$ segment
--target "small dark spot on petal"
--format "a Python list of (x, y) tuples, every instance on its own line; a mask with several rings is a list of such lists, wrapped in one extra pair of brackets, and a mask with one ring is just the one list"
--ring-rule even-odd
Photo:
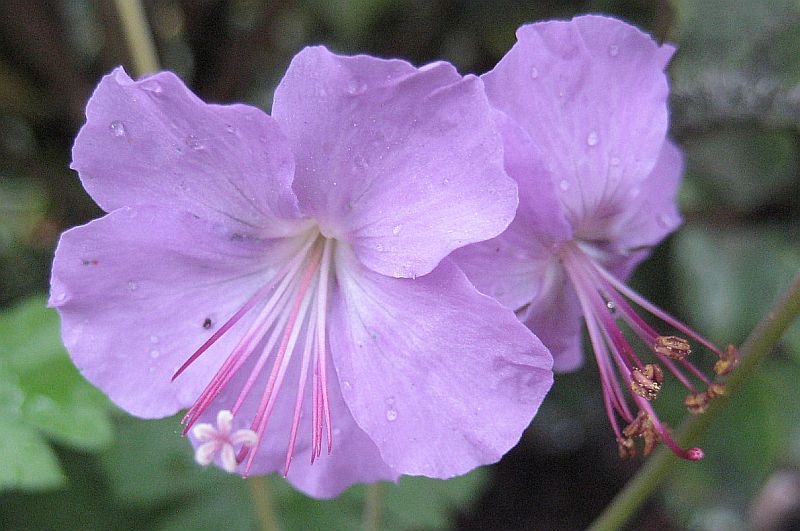
[(93, 259), (84, 259), (81, 261), (82, 265), (86, 266), (97, 265), (98, 263), (98, 261)]
[(211, 319), (207, 317), (204, 321), (202, 325), (204, 329), (209, 329), (212, 327), (212, 323), (213, 324)]

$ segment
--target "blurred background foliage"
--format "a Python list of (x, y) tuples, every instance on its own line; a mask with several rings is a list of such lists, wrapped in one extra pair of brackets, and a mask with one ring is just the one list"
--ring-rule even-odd
[[(304, 2), (243, 0), (153, 0), (144, 2), (162, 66), (179, 73), (202, 98), (213, 102), (246, 101), (269, 110), (272, 92), (293, 54), (305, 44), (324, 43), (336, 51), (405, 58), (419, 64), (443, 57), (464, 72), (485, 73), (513, 43), (516, 26), (531, 21), (597, 11), (621, 17), (680, 47), (672, 65), (672, 135), (687, 152), (687, 174), (679, 196), (686, 223), (639, 268), (633, 286), (719, 343), (741, 342), (800, 267), (800, 4), (794, 0), (667, 0), (539, 1), (507, 0), (309, 0)], [(0, 524), (5, 529), (255, 529), (264, 504), (270, 504), (282, 529), (352, 529), (360, 526), (366, 489), (357, 485), (334, 501), (313, 501), (295, 492), (279, 477), (265, 480), (266, 498), (236, 476), (194, 466), (188, 442), (180, 438), (178, 418), (144, 422), (121, 413), (79, 376), (59, 342), (57, 314), (44, 308), (52, 252), (60, 232), (101, 214), (68, 168), (71, 143), (83, 120), (83, 107), (98, 78), (117, 64), (132, 65), (113, 2), (101, 0), (4, 0), (0, 5)], [(558, 375), (554, 389), (519, 445), (497, 465), (448, 482), (411, 478), (382, 486), (382, 523), (388, 529), (575, 529), (587, 526), (635, 471), (639, 462), (621, 462), (603, 410), (596, 368), (589, 362), (578, 373)], [(630, 526), (637, 529), (791, 529), (800, 523), (800, 326), (795, 325), (740, 394), (734, 398), (701, 442), (707, 457), (699, 463), (682, 463)], [(681, 394), (664, 392), (657, 405), (674, 426), (682, 419)]]

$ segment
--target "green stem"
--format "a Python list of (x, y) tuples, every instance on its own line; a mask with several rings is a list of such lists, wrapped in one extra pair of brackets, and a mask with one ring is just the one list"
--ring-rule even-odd
[(136, 77), (159, 70), (159, 64), (152, 36), (148, 26), (143, 6), (139, 0), (115, 0), (116, 7), (120, 17), (121, 23), (134, 65)]
[(253, 476), (246, 479), (250, 490), (253, 503), (253, 507), (259, 522), (259, 529), (262, 531), (277, 531), (278, 527), (276, 518), (270, 494), (265, 482), (266, 480), (265, 476)]
[[(739, 349), (741, 358), (739, 366), (726, 381), (727, 396), (734, 395), (751, 376), (759, 362), (769, 353), (795, 319), (800, 313), (800, 273), (798, 273), (788, 290), (755, 328)], [(620, 530), (655, 490), (674, 465), (678, 458), (662, 445), (651, 457), (599, 517), (595, 520), (590, 529), (595, 531)], [(709, 427), (728, 399), (720, 399), (712, 402), (708, 410), (702, 415), (691, 417), (683, 426), (676, 441), (684, 447), (689, 446)]]
[(365, 500), (363, 515), (363, 527), (365, 531), (378, 531), (381, 527), (381, 510), (383, 485), (379, 482), (368, 485)]

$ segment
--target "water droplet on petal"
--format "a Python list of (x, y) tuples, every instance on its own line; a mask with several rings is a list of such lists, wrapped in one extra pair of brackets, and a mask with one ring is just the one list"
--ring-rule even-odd
[(159, 337), (156, 335), (150, 335), (150, 342), (155, 344), (159, 342)]
[(396, 225), (392, 230), (392, 234), (394, 235), (398, 235), (401, 231), (402, 229), (402, 225)]
[(127, 286), (130, 291), (135, 291), (138, 289), (138, 285), (133, 281), (128, 281)]
[(152, 349), (149, 354), (152, 359), (156, 359), (160, 356), (160, 352), (158, 350)]
[(226, 127), (227, 132), (233, 134), (235, 131), (233, 125), (229, 124), (227, 124)]
[(610, 313), (612, 313), (612, 314), (616, 312), (616, 304), (612, 301), (608, 301), (606, 305)]
[(60, 302), (60, 301), (64, 301), (66, 298), (66, 292), (61, 292), (56, 296), (56, 300)]
[(559, 184), (559, 187), (561, 191), (565, 192), (569, 190), (570, 186), (570, 184), (566, 179), (562, 179)]
[(366, 84), (358, 80), (353, 79), (349, 81), (347, 89), (348, 94), (353, 95), (357, 95), (361, 94), (365, 92), (367, 88)]
[(530, 71), (530, 75), (531, 79), (537, 79), (539, 76), (539, 72), (537, 68), (536, 67), (532, 67)]
[(599, 136), (597, 132), (593, 130), (588, 134), (586, 142), (591, 147), (596, 146), (599, 142)]
[(386, 408), (386, 417), (387, 421), (392, 422), (396, 420), (398, 416), (398, 412), (395, 406), (395, 400), (392, 396), (386, 399), (387, 410)]
[(613, 57), (616, 57), (619, 53), (619, 46), (615, 44), (611, 44), (609, 48), (609, 55)]
[(671, 222), (671, 217), (667, 214), (662, 213), (657, 216), (657, 221), (658, 225), (665, 229), (670, 228)]
[(115, 120), (110, 123), (109, 128), (113, 136), (118, 137), (122, 137), (126, 134), (126, 130), (124, 125), (120, 120)]
[(199, 150), (203, 148), (203, 146), (199, 139), (194, 135), (190, 135), (186, 138), (186, 142), (187, 146), (194, 150)]

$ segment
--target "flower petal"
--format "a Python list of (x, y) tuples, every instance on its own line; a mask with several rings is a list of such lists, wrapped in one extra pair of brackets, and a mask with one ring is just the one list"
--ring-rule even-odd
[(294, 164), (288, 144), (272, 118), (255, 108), (244, 105), (209, 105), (201, 101), (172, 73), (166, 71), (134, 82), (120, 67), (102, 79), (87, 105), (87, 121), (77, 136), (73, 150), (72, 168), (78, 171), (85, 188), (104, 210), (109, 211), (125, 206), (152, 204), (187, 210), (208, 219), (235, 219), (263, 229), (263, 236), (280, 234), (286, 229), (280, 221), (299, 216), (296, 198), (291, 189)]
[(207, 423), (197, 423), (192, 429), (192, 433), (197, 440), (201, 442), (205, 442), (210, 441), (215, 438), (217, 434), (217, 430), (211, 424)]
[(202, 466), (206, 466), (212, 463), (219, 445), (217, 440), (211, 440), (213, 441), (206, 442), (200, 445), (195, 449), (194, 456), (196, 462)]
[(493, 297), (512, 310), (516, 310), (529, 303), (539, 294), (544, 292), (548, 271), (554, 260), (553, 255), (561, 243), (572, 239), (572, 231), (563, 214), (561, 204), (557, 197), (548, 172), (542, 165), (537, 146), (531, 140), (527, 133), (504, 114), (498, 112), (495, 117), (505, 145), (505, 169), (520, 185), (520, 204), (515, 219), (501, 235), (489, 240), (469, 245), (456, 250), (451, 256), (481, 292)]
[(377, 443), (384, 461), (400, 473), (445, 478), (464, 473), (478, 465), (495, 462), (519, 440), (552, 383), (551, 355), (514, 315), (494, 300), (477, 292), (460, 270), (447, 259), (428, 275), (414, 279), (391, 279), (362, 266), (348, 247), (341, 245), (336, 250), (336, 270), (338, 289), (332, 300), (331, 351), (342, 385), (344, 398), (357, 423)]
[(144, 417), (157, 417), (171, 414), (192, 403), (234, 345), (240, 330), (247, 326), (250, 316), (244, 316), (230, 333), (226, 334), (174, 382), (169, 381), (179, 365), (261, 287), (272, 277), (274, 263), (281, 263), (292, 250), (293, 239), (259, 240), (229, 227), (202, 220), (191, 214), (151, 207), (125, 208), (63, 234), (54, 258), (50, 304), (58, 308), (61, 315), (63, 340), (74, 362), (86, 378), (106, 393), (117, 404), (132, 414)]
[(517, 205), (516, 186), (503, 172), (501, 140), (492, 125), (490, 109), (480, 80), (470, 76), (462, 78), (450, 64), (436, 63), (417, 69), (400, 60), (387, 61), (364, 56), (340, 57), (319, 46), (298, 53), (276, 91), (273, 114), (286, 133), (296, 155), (297, 169), (294, 187), (304, 212), (320, 221), (323, 232), (350, 242), (357, 256), (369, 268), (386, 275), (404, 277), (426, 274), (455, 248), (498, 235), (511, 222)]
[(582, 332), (583, 314), (575, 291), (563, 268), (559, 264), (554, 267), (548, 268), (541, 292), (533, 300), (529, 307), (520, 313), (520, 317), (550, 351), (553, 357), (553, 369), (557, 372), (569, 372), (579, 368), (583, 361)]
[(582, 16), (569, 21), (553, 21), (522, 26), (517, 33), (518, 41), (493, 70), (483, 76), (490, 102), (520, 123), (541, 151), (545, 167), (554, 175), (567, 217), (574, 227), (578, 237), (592, 240), (592, 227), (610, 210), (616, 209), (631, 187), (640, 185), (653, 169), (665, 138), (668, 120), (666, 103), (668, 87), (664, 69), (674, 50), (670, 45), (659, 46), (647, 35), (622, 21), (600, 16)]

